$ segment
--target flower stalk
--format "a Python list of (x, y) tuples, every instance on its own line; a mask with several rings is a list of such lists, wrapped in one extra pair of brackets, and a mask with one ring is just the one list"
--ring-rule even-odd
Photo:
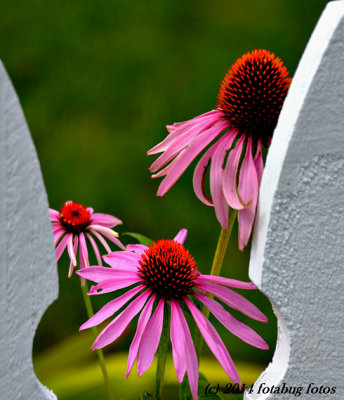
[[(112, 393), (109, 379), (105, 363), (104, 355), (102, 349), (97, 349), (96, 351), (97, 353), (100, 366), (103, 375), (104, 383), (108, 396), (108, 400), (113, 400), (113, 396)], [(85, 305), (88, 316), (90, 319), (94, 314), (93, 307), (90, 298), (88, 294), (88, 286), (86, 282), (85, 283), (85, 284), (81, 286)], [(92, 331), (95, 339), (98, 335), (98, 331), (96, 326), (92, 327)]]
[(156, 377), (155, 396), (155, 400), (161, 400), (161, 396), (163, 385), (165, 369), (169, 342), (170, 318), (170, 310), (169, 306), (165, 303), (163, 325), (162, 332), (160, 342), (158, 349), (158, 351)]
[[(237, 213), (237, 210), (229, 208), (229, 220), (228, 227), (225, 229), (222, 228), (219, 237), (217, 245), (212, 264), (210, 275), (220, 276), (221, 271), (229, 240)], [(197, 328), (195, 335), (195, 345), (199, 363), (203, 346), (204, 342), (199, 330)], [(208, 319), (210, 312), (203, 304), (202, 309), (203, 313)], [(208, 293), (208, 297), (212, 298), (214, 296)]]

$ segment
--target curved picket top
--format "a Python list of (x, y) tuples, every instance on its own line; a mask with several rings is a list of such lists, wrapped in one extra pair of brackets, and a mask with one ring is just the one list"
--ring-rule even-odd
[(0, 352), (1, 356), (0, 377), (0, 400), (55, 400), (56, 396), (39, 382), (34, 373), (32, 363), (32, 345), (35, 332), (41, 318), (48, 307), (58, 296), (58, 282), (52, 232), (48, 211), (48, 202), (37, 157), (19, 101), (3, 66), (0, 60), (0, 234), (0, 312), (1, 316), (0, 333)]
[[(301, 394), (310, 399), (344, 399), (344, 328), (343, 315), (344, 293), (344, 75), (344, 1), (336, 1), (328, 4), (315, 29), (298, 67), (280, 117), (268, 155), (260, 192), (259, 205), (252, 248), (249, 273), (252, 280), (270, 299), (278, 319), (278, 341), (273, 361), (256, 382), (251, 394), (245, 393), (245, 399), (267, 399), (294, 398), (294, 395), (270, 394), (272, 385), (299, 386), (303, 388)], [(329, 387), (333, 393), (327, 394), (324, 387)], [(307, 393), (308, 384), (313, 384)]]

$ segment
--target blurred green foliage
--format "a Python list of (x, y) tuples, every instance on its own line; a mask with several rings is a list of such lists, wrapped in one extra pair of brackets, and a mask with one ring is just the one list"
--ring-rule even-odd
[[(146, 157), (146, 151), (166, 136), (165, 124), (188, 119), (214, 108), (220, 82), (228, 68), (242, 53), (255, 48), (267, 48), (279, 55), (293, 74), (309, 37), (327, 1), (323, 0), (192, 0), (186, 1), (138, 0), (131, 2), (122, 0), (84, 1), (3, 0), (0, 4), (0, 55), (19, 95), (38, 153), (51, 207), (58, 208), (67, 200), (81, 202), (100, 212), (111, 213), (125, 221), (119, 231), (139, 232), (151, 238), (172, 237), (182, 227), (188, 228), (189, 234), (186, 244), (196, 259), (202, 272), (208, 273), (220, 229), (212, 209), (199, 202), (193, 193), (191, 182), (193, 167), (189, 169), (164, 198), (156, 198), (158, 182), (151, 179), (147, 168), (154, 159)], [(75, 347), (68, 348), (69, 337), (77, 332), (78, 327), (86, 318), (78, 278), (67, 279), (67, 256), (59, 262), (60, 296), (43, 318), (34, 343), (35, 367), (41, 380), (55, 390), (60, 399), (100, 398), (100, 376), (85, 396), (85, 386), (95, 370), (88, 344), (72, 336)], [(276, 324), (269, 301), (260, 293), (248, 293), (247, 297), (253, 300), (271, 318), (268, 326), (243, 318), (267, 340), (272, 349), (267, 352), (251, 348), (216, 325), (241, 373), (246, 373), (245, 365), (251, 365), (252, 372), (243, 379), (253, 381), (272, 357), (276, 338)], [(242, 253), (237, 250), (237, 233), (235, 227), (224, 264), (223, 275), (247, 280), (249, 249)], [(107, 350), (116, 383), (120, 388), (124, 381), (125, 354), (134, 332), (132, 323), (124, 336)], [(211, 376), (206, 378), (217, 380), (222, 371), (211, 358), (205, 358)], [(152, 367), (146, 377), (132, 379), (145, 390), (151, 390), (143, 384), (154, 378)], [(171, 366), (167, 384), (171, 385), (170, 398), (176, 398), (175, 376)], [(60, 359), (57, 367), (52, 361), (45, 366), (44, 362), (57, 360), (50, 353), (56, 345)], [(94, 299), (95, 309), (99, 308), (110, 296)], [(123, 390), (120, 398), (134, 398), (127, 395)], [(78, 364), (71, 361), (71, 357), (83, 361)]]

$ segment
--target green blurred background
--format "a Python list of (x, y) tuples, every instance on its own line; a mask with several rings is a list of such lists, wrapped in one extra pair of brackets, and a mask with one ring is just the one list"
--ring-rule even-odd
[[(132, 2), (119, 0), (83, 1), (3, 0), (0, 4), (0, 55), (19, 95), (38, 152), (51, 208), (57, 209), (68, 199), (93, 207), (96, 211), (114, 214), (125, 222), (119, 231), (139, 232), (151, 238), (172, 237), (182, 226), (189, 229), (186, 245), (195, 257), (203, 274), (209, 271), (219, 232), (219, 228), (213, 209), (201, 204), (192, 192), (192, 166), (164, 198), (155, 195), (159, 182), (150, 178), (148, 168), (154, 159), (146, 157), (146, 151), (166, 136), (165, 124), (192, 118), (213, 108), (221, 80), (229, 67), (242, 53), (255, 48), (267, 48), (279, 55), (293, 74), (310, 35), (327, 1), (323, 0), (191, 0), (187, 1), (137, 0)], [(87, 319), (77, 276), (67, 280), (67, 256), (59, 261), (60, 296), (43, 317), (34, 342), (34, 364), (38, 377), (63, 400), (88, 400), (105, 398), (100, 372), (90, 348), (92, 337), (89, 332), (77, 333), (78, 326)], [(271, 319), (268, 326), (241, 318), (258, 331), (270, 344), (271, 350), (266, 352), (252, 348), (231, 335), (214, 322), (230, 351), (244, 383), (252, 383), (271, 360), (274, 350), (277, 329), (269, 301), (260, 293), (250, 293), (246, 296), (257, 303)], [(116, 399), (137, 399), (141, 389), (153, 390), (154, 366), (140, 379), (134, 371), (127, 382), (124, 377), (127, 350), (136, 329), (133, 323), (119, 341), (105, 350)], [(223, 275), (248, 280), (249, 247), (244, 253), (237, 250), (237, 232), (235, 227), (224, 264)], [(229, 382), (213, 358), (206, 352), (201, 368), (211, 382)], [(174, 371), (169, 359), (164, 399), (177, 399), (177, 389)], [(112, 296), (102, 296), (93, 300), (96, 310)]]

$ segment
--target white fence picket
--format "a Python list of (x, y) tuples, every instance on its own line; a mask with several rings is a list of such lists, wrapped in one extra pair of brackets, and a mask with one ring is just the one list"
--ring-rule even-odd
[(278, 341), (273, 361), (256, 382), (252, 393), (246, 393), (245, 399), (267, 399), (294, 398), (293, 394), (271, 394), (272, 386), (285, 384), (287, 388), (302, 387), (301, 395), (308, 399), (344, 399), (344, 326), (343, 315), (344, 293), (344, 72), (344, 1), (336, 1), (328, 4), (317, 25), (301, 60), (282, 111), (268, 155), (260, 192), (259, 206), (250, 261), (250, 277), (272, 302), (278, 319)]

